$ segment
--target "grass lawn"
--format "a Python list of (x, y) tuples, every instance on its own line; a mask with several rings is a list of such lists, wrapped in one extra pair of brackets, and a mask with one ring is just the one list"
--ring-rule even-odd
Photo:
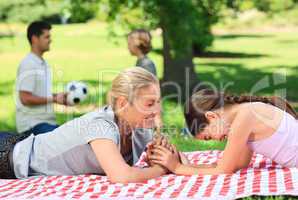
[[(298, 52), (298, 32), (263, 32), (261, 33), (243, 33), (239, 34), (231, 33), (216, 36), (214, 44), (206, 54), (194, 59), (197, 74), (200, 80), (220, 88), (225, 88), (229, 91), (237, 93), (250, 93), (262, 95), (284, 94), (292, 102), (298, 102), (297, 88), (298, 74), (297, 56)], [(111, 81), (119, 71), (135, 64), (135, 58), (130, 55), (127, 49), (125, 36), (117, 38), (108, 37), (107, 25), (99, 23), (88, 23), (63, 26), (54, 26), (52, 30), (52, 40), (51, 51), (44, 55), (53, 70), (54, 91), (61, 91), (67, 82), (73, 80), (82, 80), (89, 84), (90, 97), (84, 104), (76, 107), (66, 108), (59, 106), (55, 107), (58, 118), (60, 124), (104, 104), (106, 92), (110, 88)], [(26, 27), (22, 25), (10, 25), (0, 24), (0, 61), (1, 65), (0, 82), (0, 130), (15, 131), (15, 103), (14, 86), (17, 68), (20, 61), (29, 50), (25, 32)], [(213, 149), (224, 149), (224, 143), (209, 141), (193, 141), (188, 138), (181, 137), (180, 131), (184, 124), (181, 106), (173, 102), (165, 101), (163, 105), (164, 112), (163, 117), (165, 126), (172, 128), (167, 131), (171, 136), (172, 140), (181, 150), (186, 151)], [(149, 55), (156, 63), (159, 77), (162, 77), (162, 56), (156, 52)], [(156, 50), (161, 48), (161, 37), (153, 33), (153, 46)], [(9, 37), (6, 33), (9, 28), (15, 33), (15, 37)], [(278, 197), (278, 199), (283, 199), (288, 197)], [(277, 199), (270, 197), (266, 199)]]

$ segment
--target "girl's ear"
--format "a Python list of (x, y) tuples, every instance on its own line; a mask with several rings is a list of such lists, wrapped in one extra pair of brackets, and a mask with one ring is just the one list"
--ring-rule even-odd
[(207, 111), (205, 114), (205, 118), (206, 117), (208, 121), (210, 121), (217, 118), (218, 117), (217, 113), (211, 111)]

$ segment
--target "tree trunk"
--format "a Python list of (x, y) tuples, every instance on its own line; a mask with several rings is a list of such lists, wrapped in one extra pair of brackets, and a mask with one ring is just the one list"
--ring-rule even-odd
[[(179, 43), (180, 41), (175, 38), (171, 38), (171, 34), (168, 34), (166, 27), (162, 27), (163, 45), (164, 74), (163, 78), (161, 82), (161, 86), (163, 97), (164, 98), (170, 99), (178, 103), (184, 104), (185, 100), (189, 98), (196, 88), (198, 86), (199, 80), (196, 73), (195, 73), (193, 61), (192, 42), (187, 43), (183, 44), (183, 52), (175, 50), (175, 42)], [(179, 28), (176, 29), (179, 30)]]

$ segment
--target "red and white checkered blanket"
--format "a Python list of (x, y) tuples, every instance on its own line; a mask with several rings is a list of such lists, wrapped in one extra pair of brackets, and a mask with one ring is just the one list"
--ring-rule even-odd
[[(253, 159), (248, 168), (240, 170), (232, 175), (196, 175), (188, 176), (166, 175), (140, 183), (116, 184), (109, 182), (105, 176), (90, 175), (70, 176), (33, 177), (21, 180), (0, 180), (0, 199), (58, 199), (141, 199), (232, 199), (254, 195), (298, 195), (298, 168), (284, 168), (260, 155), (254, 155)], [(201, 164), (208, 164), (216, 162), (218, 158), (222, 155), (222, 151), (202, 151), (187, 153), (188, 158), (194, 163)], [(145, 166), (144, 162), (142, 161), (143, 155), (140, 162), (136, 165)]]

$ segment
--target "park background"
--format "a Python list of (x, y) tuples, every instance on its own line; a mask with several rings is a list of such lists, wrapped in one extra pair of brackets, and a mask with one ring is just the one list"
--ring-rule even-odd
[[(26, 27), (31, 21), (40, 19), (45, 20), (53, 24), (51, 50), (44, 56), (52, 68), (54, 84), (53, 88), (54, 92), (62, 91), (68, 81), (79, 80), (86, 82), (89, 87), (89, 98), (83, 104), (73, 107), (55, 106), (56, 115), (60, 124), (100, 107), (106, 103), (106, 94), (110, 87), (112, 79), (122, 70), (135, 64), (136, 58), (130, 55), (127, 48), (126, 36), (129, 31), (135, 28), (145, 28), (151, 31), (153, 38), (153, 49), (149, 56), (155, 63), (157, 67), (158, 76), (162, 83), (173, 81), (182, 87), (182, 101), (168, 95), (175, 93), (172, 88), (162, 87), (164, 98), (162, 102), (163, 110), (164, 131), (178, 147), (181, 151), (187, 151), (213, 149), (223, 149), (226, 143), (213, 141), (193, 141), (183, 130), (184, 125), (183, 110), (184, 98), (187, 94), (185, 71), (190, 70), (190, 87), (198, 83), (206, 83), (220, 89), (226, 86), (228, 92), (239, 94), (269, 95), (280, 95), (286, 98), (298, 110), (298, 64), (297, 60), (298, 52), (298, 0), (174, 0), (168, 1), (146, 0), (12, 0), (0, 2), (0, 131), (6, 131), (15, 132), (15, 96), (14, 89), (17, 69), (20, 61), (29, 51), (29, 45), (26, 36)], [(288, 197), (269, 197), (266, 199), (283, 199)]]

